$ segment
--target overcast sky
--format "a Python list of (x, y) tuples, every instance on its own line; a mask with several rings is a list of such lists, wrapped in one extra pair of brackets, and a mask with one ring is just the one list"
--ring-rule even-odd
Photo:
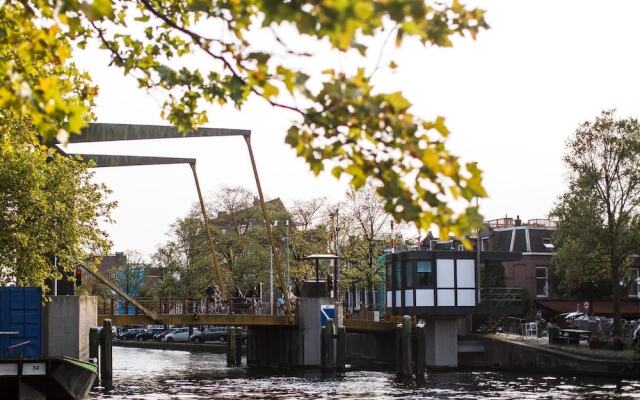
[[(556, 198), (564, 189), (564, 167), (561, 160), (565, 142), (582, 120), (593, 119), (602, 109), (617, 108), (619, 116), (640, 116), (640, 59), (638, 55), (640, 2), (628, 1), (511, 1), (476, 2), (486, 10), (491, 29), (480, 34), (477, 40), (458, 40), (452, 49), (425, 48), (410, 42), (401, 49), (387, 48), (384, 60), (395, 58), (400, 66), (396, 73), (378, 72), (375, 80), (386, 89), (399, 89), (414, 103), (414, 113), (426, 118), (444, 115), (452, 134), (448, 143), (453, 152), (467, 161), (477, 160), (484, 171), (484, 183), (490, 197), (481, 202), (481, 211), (487, 219), (519, 215), (523, 219), (546, 217)], [(197, 197), (190, 169), (185, 165), (96, 169), (96, 180), (109, 186), (119, 204), (113, 215), (117, 223), (106, 227), (114, 243), (114, 251), (133, 249), (149, 255), (164, 241), (171, 222), (185, 215)], [(257, 98), (240, 111), (215, 108), (209, 114), (209, 126), (250, 129), (263, 187), (267, 197), (281, 197), (286, 201), (321, 196), (340, 199), (346, 187), (328, 174), (314, 177), (283, 141), (293, 115), (269, 107)], [(244, 141), (239, 138), (201, 138), (146, 142), (69, 146), (68, 151), (120, 154), (196, 157), (203, 192), (211, 194), (222, 184), (240, 185), (253, 189), (254, 183)], [(143, 124), (164, 124), (158, 113), (163, 99), (160, 94), (140, 91), (132, 79), (124, 77), (121, 71), (107, 66), (108, 56), (97, 49), (76, 53), (76, 62), (92, 75), (100, 90), (95, 111), (99, 122)], [(341, 58), (337, 67), (347, 69), (348, 60)], [(377, 52), (370, 61), (371, 66), (376, 62)]]

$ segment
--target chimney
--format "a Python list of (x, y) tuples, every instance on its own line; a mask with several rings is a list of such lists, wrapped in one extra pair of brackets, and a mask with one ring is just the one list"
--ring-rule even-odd
[(515, 226), (520, 226), (522, 225), (522, 221), (520, 219), (518, 214), (515, 221)]

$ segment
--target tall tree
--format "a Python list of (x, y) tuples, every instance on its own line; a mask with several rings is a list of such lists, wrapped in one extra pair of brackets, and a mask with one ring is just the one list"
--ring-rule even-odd
[[(569, 189), (556, 206), (554, 213), (560, 220), (558, 232), (558, 256), (556, 263), (559, 269), (565, 271), (565, 280), (573, 279), (586, 283), (586, 287), (599, 285), (600, 277), (610, 276), (609, 285), (612, 295), (614, 319), (614, 333), (619, 335), (621, 331), (620, 301), (624, 292), (622, 284), (627, 276), (629, 256), (637, 250), (640, 243), (640, 146), (640, 124), (634, 118), (620, 119), (616, 118), (614, 111), (604, 111), (593, 121), (588, 121), (579, 126), (573, 137), (569, 139), (564, 159), (569, 171)], [(576, 260), (583, 261), (582, 268), (576, 269)]]
[(320, 217), (322, 209), (326, 202), (326, 198), (321, 197), (304, 200), (295, 200), (291, 208), (291, 212), (294, 224), (299, 228), (305, 231), (309, 229), (315, 221)]
[[(259, 98), (278, 109), (290, 112), (293, 121), (285, 140), (317, 175), (329, 164), (335, 177), (347, 176), (355, 190), (372, 180), (393, 219), (413, 222), (425, 230), (437, 223), (444, 237), (450, 233), (463, 237), (483, 221), (470, 201), (475, 197), (487, 196), (481, 184), (481, 172), (474, 163), (463, 164), (445, 145), (449, 132), (442, 116), (429, 121), (413, 114), (410, 102), (399, 92), (386, 93), (372, 85), (373, 76), (380, 68), (368, 60), (378, 58), (370, 39), (386, 36), (399, 47), (406, 39), (416, 39), (424, 45), (451, 47), (454, 36), (475, 36), (487, 26), (482, 9), (468, 8), (459, 2), (387, 0), (303, 1), (258, 0), (238, 1), (214, 0), (179, 1), (171, 0), (89, 0), (85, 1), (25, 0), (0, 6), (0, 46), (14, 50), (18, 62), (12, 63), (0, 57), (0, 77), (4, 84), (0, 93), (0, 107), (20, 112), (32, 120), (44, 139), (76, 133), (87, 123), (85, 99), (91, 99), (91, 86), (82, 81), (83, 94), (77, 102), (65, 95), (72, 90), (55, 80), (30, 81), (24, 77), (38, 67), (31, 60), (41, 58), (55, 66), (64, 66), (70, 60), (72, 44), (81, 47), (96, 38), (111, 57), (111, 64), (135, 78), (142, 89), (157, 89), (166, 95), (162, 116), (184, 132), (207, 122), (206, 108), (211, 104), (232, 104), (240, 109), (250, 97)], [(349, 53), (350, 72), (336, 71), (328, 61), (322, 74), (314, 77), (303, 71), (308, 64), (328, 60), (321, 52)], [(460, 213), (448, 205), (450, 197), (466, 200), (466, 207)], [(189, 63), (193, 56), (206, 57), (211, 63)], [(389, 70), (398, 67), (394, 61), (388, 62)]]
[[(358, 190), (348, 190), (346, 203), (348, 214), (347, 218), (351, 220), (351, 230), (346, 236), (347, 243), (343, 248), (342, 255), (345, 261), (345, 278), (366, 287), (368, 295), (373, 294), (373, 285), (379, 281), (378, 275), (384, 266), (376, 261), (386, 246), (388, 237), (384, 237), (385, 228), (390, 218), (384, 208), (384, 204), (372, 186), (368, 185)], [(369, 304), (374, 303), (369, 300)]]
[(110, 212), (114, 204), (107, 201), (108, 190), (105, 186), (92, 182), (92, 174), (84, 163), (73, 158), (65, 157), (50, 149), (37, 143), (33, 125), (25, 121), (16, 119), (6, 110), (2, 110), (0, 117), (0, 286), (12, 282), (22, 286), (44, 286), (46, 279), (62, 279), (61, 273), (52, 264), (53, 256), (57, 257), (58, 265), (67, 271), (72, 271), (77, 264), (86, 262), (93, 255), (107, 254), (111, 244), (106, 233), (100, 228), (100, 224), (110, 220)]

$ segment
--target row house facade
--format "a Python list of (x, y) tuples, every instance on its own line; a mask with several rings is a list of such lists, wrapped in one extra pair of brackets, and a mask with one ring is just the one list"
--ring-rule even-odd
[[(503, 261), (505, 287), (523, 288), (538, 307), (552, 312), (561, 313), (580, 310), (584, 312), (584, 304), (576, 299), (563, 298), (557, 295), (551, 279), (551, 271), (552, 259), (555, 253), (555, 245), (552, 237), (557, 226), (553, 220), (545, 219), (536, 219), (525, 221), (506, 217), (501, 219), (492, 220), (486, 222), (487, 229), (481, 235), (481, 244), (483, 249), (490, 249), (496, 251), (521, 253), (521, 259), (512, 261)], [(631, 282), (627, 298), (622, 303), (622, 315), (628, 318), (640, 318), (640, 285), (637, 280), (640, 276), (640, 260), (639, 256), (633, 256), (631, 267)], [(597, 315), (611, 316), (613, 312), (611, 301), (602, 300), (593, 302), (590, 309)]]

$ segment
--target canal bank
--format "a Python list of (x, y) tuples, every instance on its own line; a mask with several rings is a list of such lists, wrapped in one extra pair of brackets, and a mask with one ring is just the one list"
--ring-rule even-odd
[(618, 351), (593, 350), (584, 345), (549, 345), (547, 338), (539, 339), (532, 338), (528, 340), (518, 336), (503, 334), (490, 334), (488, 335), (472, 335), (473, 339), (482, 345), (483, 354), (478, 353), (476, 358), (468, 365), (473, 366), (480, 360), (484, 361), (487, 367), (505, 371), (514, 371), (532, 373), (564, 375), (605, 376), (616, 378), (638, 379), (640, 375), (640, 358), (634, 350)]
[[(226, 352), (227, 346), (225, 342), (194, 343), (180, 342), (164, 342), (128, 340), (113, 340), (113, 347), (122, 347), (146, 349), (167, 350), (173, 350), (195, 352), (202, 352), (218, 354), (225, 354)], [(246, 346), (242, 346), (243, 354), (245, 354)]]

